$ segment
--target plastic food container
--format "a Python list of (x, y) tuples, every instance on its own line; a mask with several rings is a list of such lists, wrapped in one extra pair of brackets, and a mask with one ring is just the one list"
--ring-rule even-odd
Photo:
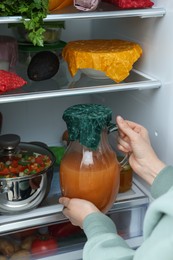
[[(60, 41), (61, 33), (61, 28), (50, 28), (45, 26), (45, 31), (43, 37), (44, 35), (44, 43), (58, 43)], [(14, 34), (16, 38), (19, 43), (31, 43), (31, 42), (28, 37), (28, 32), (23, 27), (19, 26), (18, 27), (14, 27), (13, 30)]]
[(85, 74), (87, 76), (94, 79), (108, 79), (108, 78), (104, 72), (98, 70), (90, 69), (81, 69), (81, 72)]
[[(38, 85), (38, 83), (36, 83), (37, 85), (34, 84), (35, 82), (30, 79), (27, 72), (28, 71), (28, 67), (33, 57), (40, 52), (47, 51), (53, 52), (58, 58), (60, 63), (58, 73), (56, 73), (54, 77), (51, 78), (52, 82), (51, 83), (51, 87), (57, 87), (57, 83), (58, 81), (61, 86), (67, 85), (66, 68), (64, 63), (65, 63), (62, 59), (62, 50), (66, 43), (62, 41), (58, 42), (60, 43), (52, 44), (46, 44), (45, 43), (43, 47), (37, 46), (32, 45), (34, 44), (24, 43), (20, 43), (18, 44), (19, 52), (19, 61), (18, 66), (17, 68), (20, 73), (21, 76), (30, 84), (32, 84), (33, 89), (37, 89)], [(46, 82), (45, 89), (49, 88)]]
[(18, 44), (15, 38), (14, 37), (1, 35), (0, 38), (0, 70), (11, 71), (15, 70), (15, 68), (18, 58)]
[(61, 41), (59, 43), (51, 44), (45, 44), (44, 47), (35, 46), (31, 44), (25, 43), (19, 43), (18, 48), (19, 46), (19, 62), (24, 65), (28, 66), (31, 60), (34, 55), (41, 51), (51, 51), (56, 54), (58, 55), (56, 56), (61, 56), (61, 53), (62, 49), (66, 44), (65, 42)]

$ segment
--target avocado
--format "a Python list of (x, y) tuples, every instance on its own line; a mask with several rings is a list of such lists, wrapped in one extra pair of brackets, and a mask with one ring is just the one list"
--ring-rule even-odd
[(57, 55), (50, 51), (41, 51), (39, 52), (33, 56), (28, 66), (27, 72), (29, 79), (33, 80), (34, 81), (40, 81), (52, 78), (58, 71), (59, 69), (60, 64), (59, 59)]

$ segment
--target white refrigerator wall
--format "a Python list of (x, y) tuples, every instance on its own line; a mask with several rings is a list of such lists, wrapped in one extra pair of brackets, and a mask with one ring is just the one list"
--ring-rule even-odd
[(94, 97), (93, 102), (104, 102), (104, 104), (111, 106), (114, 115), (113, 119), (115, 120), (115, 116), (119, 114), (128, 119), (133, 120), (145, 126), (149, 131), (152, 143), (153, 146), (162, 160), (169, 164), (173, 164), (173, 81), (173, 53), (172, 49), (173, 43), (173, 37), (171, 32), (171, 28), (173, 20), (173, 1), (163, 1), (157, 1), (157, 5), (166, 9), (166, 15), (161, 18), (143, 18), (113, 19), (105, 21), (95, 20), (92, 29), (92, 36), (95, 38), (117, 38), (131, 40), (139, 43), (142, 47), (143, 51), (143, 55), (139, 61), (133, 66), (137, 69), (145, 73), (158, 79), (162, 82), (162, 88), (155, 90), (143, 90), (130, 91), (96, 95)]
[[(91, 20), (92, 21), (82, 20), (74, 20), (66, 22), (66, 29), (62, 34), (62, 40), (68, 41), (72, 40), (96, 38), (117, 38), (130, 40), (140, 43), (143, 49), (143, 55), (134, 67), (158, 79), (162, 82), (162, 88), (155, 90), (145, 90), (118, 92), (106, 94), (86, 95), (56, 98), (46, 100), (32, 101), (17, 103), (1, 104), (0, 109), (4, 117), (2, 133), (15, 133), (21, 136), (22, 141), (32, 141), (34, 140), (46, 142), (50, 145), (55, 145), (59, 144), (62, 134), (65, 129), (65, 124), (62, 119), (63, 112), (68, 106), (79, 103), (92, 102), (102, 103), (111, 107), (113, 111), (113, 120), (115, 120), (116, 115), (120, 114), (124, 117), (142, 124), (148, 129), (153, 145), (161, 159), (168, 163), (173, 164), (173, 104), (172, 100), (173, 96), (173, 52), (171, 49), (173, 45), (173, 38), (171, 31), (173, 12), (173, 2), (169, 1), (157, 0), (154, 5), (166, 8), (166, 16), (159, 18), (126, 18)], [(8, 33), (7, 28), (4, 33)]]
[(0, 104), (0, 110), (3, 115), (3, 119), (2, 134), (12, 133), (17, 134), (21, 137), (21, 141), (25, 142), (34, 141), (39, 141), (47, 143), (50, 146), (61, 145), (61, 140), (63, 132), (66, 130), (66, 125), (62, 118), (63, 112), (67, 107), (75, 104), (89, 102), (87, 96), (81, 97), (83, 96), (73, 97), (58, 98), (54, 98), (46, 100), (40, 100), (28, 102), (24, 102), (4, 104)]

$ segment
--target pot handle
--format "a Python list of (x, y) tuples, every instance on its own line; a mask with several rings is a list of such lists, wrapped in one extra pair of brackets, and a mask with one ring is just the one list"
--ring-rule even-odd
[(10, 190), (9, 189), (8, 187), (4, 185), (0, 185), (0, 194), (6, 193)]
[[(118, 127), (115, 123), (111, 123), (108, 127), (108, 134), (109, 134), (115, 131), (118, 131)], [(128, 163), (128, 160), (129, 156), (127, 153), (121, 161), (119, 161), (119, 163), (122, 169), (125, 165), (129, 164)]]

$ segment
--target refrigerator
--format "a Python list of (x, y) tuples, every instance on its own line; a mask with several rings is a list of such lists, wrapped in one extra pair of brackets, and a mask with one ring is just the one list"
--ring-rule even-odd
[[(172, 1), (154, 0), (153, 8), (137, 9), (118, 9), (113, 5), (102, 2), (94, 12), (81, 12), (70, 6), (54, 14), (49, 14), (44, 21), (65, 21), (65, 27), (61, 35), (61, 40), (66, 43), (73, 40), (104, 39), (119, 39), (133, 41), (141, 45), (143, 52), (142, 57), (135, 63), (129, 76), (122, 83), (116, 83), (109, 79), (103, 80), (94, 80), (79, 72), (73, 79), (68, 70), (67, 65), (63, 60), (60, 65), (60, 73), (51, 79), (30, 84), (19, 91), (8, 92), (0, 95), (0, 111), (3, 116), (1, 134), (12, 133), (19, 135), (22, 141), (28, 142), (37, 141), (43, 142), (50, 146), (62, 146), (62, 133), (66, 130), (66, 125), (62, 118), (64, 110), (70, 106), (83, 103), (93, 103), (102, 104), (110, 107), (113, 113), (113, 122), (118, 115), (141, 124), (147, 128), (151, 139), (152, 145), (159, 158), (167, 164), (172, 164), (173, 143), (172, 136), (173, 123), (172, 119), (173, 107), (172, 103), (173, 85), (172, 61), (173, 57), (172, 47), (173, 41), (170, 29), (172, 22), (173, 5)], [(108, 214), (116, 223), (119, 232), (131, 247), (135, 249), (142, 243), (142, 226), (146, 211), (152, 199), (149, 186), (134, 173), (132, 189), (124, 193), (118, 194), (116, 201)], [(0, 238), (8, 237), (20, 232), (32, 229), (37, 229), (43, 232), (53, 225), (57, 225), (68, 222), (62, 212), (62, 206), (57, 203), (60, 192), (58, 173), (59, 168), (55, 167), (53, 178), (50, 191), (46, 199), (39, 207), (24, 213), (16, 214), (0, 214)], [(75, 260), (82, 259), (82, 250), (86, 239), (84, 234), (80, 232), (77, 234), (58, 239), (58, 249), (49, 256), (37, 257), (35, 259), (62, 259)], [(0, 29), (1, 35), (10, 35), (14, 36), (14, 32), (7, 25), (11, 23), (20, 23), (20, 17), (14, 16), (12, 17), (0, 17)], [(26, 78), (25, 64), (19, 62), (16, 69), (18, 74)], [(114, 137), (110, 137), (110, 142), (114, 145)]]

